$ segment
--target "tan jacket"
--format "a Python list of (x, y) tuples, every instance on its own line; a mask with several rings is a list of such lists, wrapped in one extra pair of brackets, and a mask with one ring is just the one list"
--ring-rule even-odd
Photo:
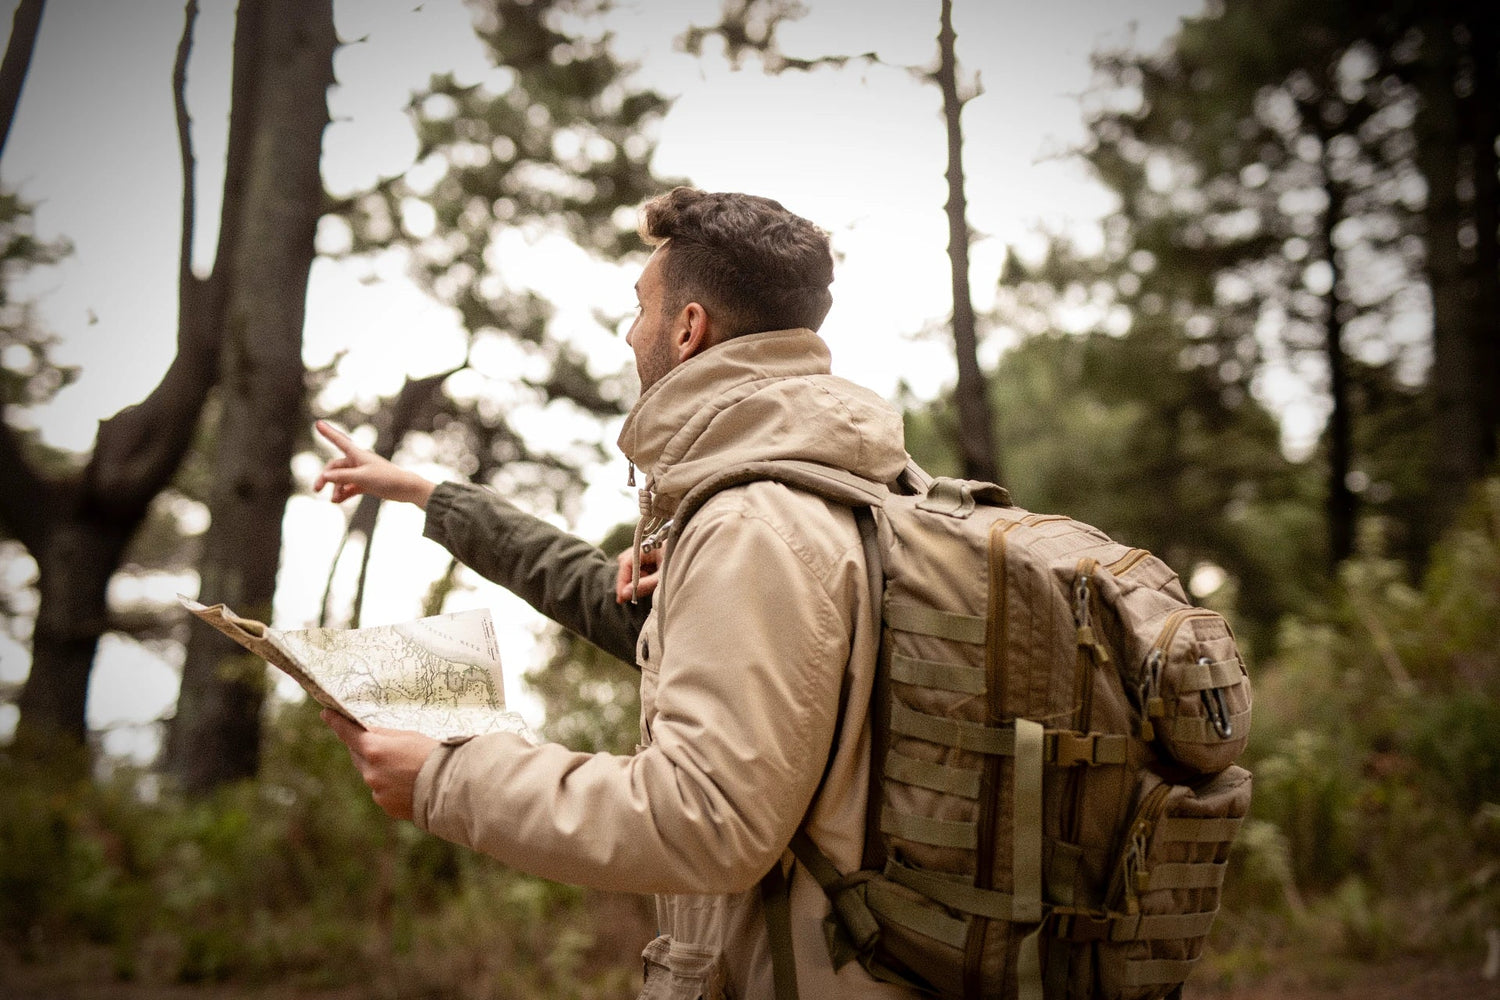
[[(646, 949), (647, 997), (772, 998), (769, 947), (756, 886), (804, 820), (814, 841), (843, 871), (858, 867), (863, 835), (869, 752), (868, 708), (877, 636), (858, 535), (851, 510), (773, 483), (759, 482), (718, 493), (695, 515), (675, 544), (636, 649), (642, 676), (641, 748), (631, 757), (574, 753), (556, 745), (530, 746), (510, 735), (489, 736), (435, 751), (419, 774), (414, 808), (418, 826), (543, 877), (606, 889), (657, 893), (661, 936)], [(725, 466), (759, 459), (796, 458), (836, 465), (876, 481), (893, 481), (905, 463), (901, 417), (876, 395), (829, 374), (827, 346), (809, 330), (788, 330), (730, 340), (677, 367), (643, 394), (624, 425), (619, 445), (646, 477), (650, 516), (667, 519), (689, 488)], [(835, 973), (824, 944), (822, 921), (829, 908), (819, 886), (798, 867), (792, 874), (792, 923), (801, 996), (807, 999), (909, 995), (873, 981), (853, 962)]]

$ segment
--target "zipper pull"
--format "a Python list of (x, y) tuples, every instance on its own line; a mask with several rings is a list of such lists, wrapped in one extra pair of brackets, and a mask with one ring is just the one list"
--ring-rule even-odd
[(1126, 914), (1134, 916), (1140, 913), (1139, 895), (1149, 884), (1149, 872), (1144, 869), (1147, 831), (1143, 823), (1138, 823), (1132, 831), (1123, 861), (1124, 907)]
[(1137, 689), (1141, 715), (1139, 736), (1148, 743), (1154, 739), (1154, 726), (1152, 720), (1165, 714), (1164, 702), (1157, 693), (1160, 669), (1164, 655), (1160, 648), (1152, 650), (1148, 657), (1140, 684)]
[(635, 474), (636, 470), (633, 461), (629, 461), (628, 465), (627, 486), (632, 487), (636, 487), (636, 481)]
[(1081, 561), (1074, 588), (1076, 632), (1076, 641), (1080, 647), (1090, 650), (1096, 662), (1100, 665), (1106, 665), (1111, 661), (1107, 649), (1099, 640), (1091, 624), (1090, 582), (1093, 569), (1097, 564), (1092, 558)]

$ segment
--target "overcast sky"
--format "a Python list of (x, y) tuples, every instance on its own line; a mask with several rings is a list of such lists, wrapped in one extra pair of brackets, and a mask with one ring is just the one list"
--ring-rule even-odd
[[(709, 21), (718, 3), (617, 0), (610, 22), (622, 57), (639, 65), (637, 80), (676, 98), (659, 131), (656, 170), (706, 188), (768, 194), (831, 231), (841, 257), (826, 334), (838, 372), (890, 396), (901, 379), (926, 398), (953, 380), (951, 349), (942, 339), (913, 337), (949, 313), (944, 136), (938, 90), (916, 82), (894, 64), (928, 64), (935, 58), (938, 0), (807, 0), (808, 17), (784, 29), (783, 47), (794, 56), (877, 51), (886, 65), (769, 78), (752, 65), (735, 73), (718, 58), (691, 59), (672, 43), (688, 21)], [(97, 421), (144, 396), (164, 372), (174, 347), (176, 262), (181, 192), (170, 79), (184, 5), (176, 0), (50, 0), (0, 178), (35, 206), (39, 235), (69, 238), (75, 250), (64, 264), (37, 274), (24, 287), (44, 323), (62, 338), (57, 360), (82, 366), (81, 380), (32, 418), (51, 444), (87, 450)], [(1090, 84), (1089, 54), (1101, 46), (1129, 42), (1153, 50), (1198, 3), (1187, 0), (956, 0), (959, 61), (984, 87), (963, 116), (970, 219), (977, 233), (972, 279), (978, 306), (988, 305), (1006, 245), (1035, 246), (1038, 228), (1071, 231), (1085, 240), (1113, 203), (1066, 152), (1083, 141), (1079, 96)], [(492, 79), (492, 72), (457, 0), (341, 0), (335, 10), (341, 39), (324, 158), (325, 183), (335, 192), (348, 192), (411, 166), (416, 147), (402, 106), (432, 72), (453, 71), (463, 83)], [(457, 317), (405, 282), (398, 260), (383, 264), (373, 285), (336, 260), (320, 259), (312, 272), (304, 344), (310, 366), (349, 350), (336, 391), (349, 395), (391, 391), (406, 377), (442, 368), (462, 339)], [(613, 262), (590, 261), (562, 246), (517, 244), (513, 280), (534, 286), (558, 301), (557, 330), (587, 348), (598, 371), (616, 370), (630, 359), (619, 332), (598, 329), (594, 310), (628, 311), (634, 274)], [(197, 267), (210, 267), (222, 169), (233, 4), (203, 0), (189, 82), (200, 199)], [(291, 504), (275, 624), (297, 628), (311, 620), (344, 513), (306, 496)], [(420, 518), (383, 513), (367, 622), (408, 619), (445, 556), (420, 536)], [(113, 637), (101, 653), (89, 710), (96, 726), (154, 717), (176, 691), (173, 667)], [(535, 621), (494, 588), (477, 586), (452, 606), (491, 605), (505, 624), (508, 691), (537, 720), (515, 678), (536, 658)], [(595, 534), (633, 511), (622, 460), (596, 472), (580, 533)], [(32, 570), (23, 550), (0, 548), (0, 579), (23, 581)], [(0, 680), (25, 676), (25, 651), (0, 643)], [(125, 600), (151, 589), (125, 584), (115, 596)], [(334, 226), (322, 234), (329, 250), (339, 242)], [(158, 592), (193, 581), (155, 581)], [(6, 26), (16, 5), (0, 3)], [(306, 483), (317, 463), (297, 468)]]

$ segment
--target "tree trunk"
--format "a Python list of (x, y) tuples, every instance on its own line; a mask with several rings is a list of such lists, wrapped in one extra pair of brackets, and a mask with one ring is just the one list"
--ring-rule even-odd
[(955, 393), (959, 424), (959, 444), (966, 478), (998, 482), (1000, 477), (993, 418), (984, 377), (978, 364), (976, 324), (969, 283), (969, 254), (970, 232), (966, 217), (966, 201), (961, 153), (962, 147), (961, 114), (965, 100), (959, 96), (951, 0), (943, 0), (939, 41), (940, 56), (936, 78), (942, 92), (948, 155), (946, 176), (948, 184), (947, 212), (953, 303), (953, 328), (958, 374)]
[(1483, 471), (1483, 425), (1473, 378), (1478, 362), (1469, 330), (1471, 321), (1465, 288), (1466, 271), (1460, 241), (1464, 210), (1459, 197), (1461, 144), (1460, 101), (1454, 89), (1459, 60), (1452, 24), (1435, 18), (1424, 25), (1426, 50), (1417, 82), (1421, 97), (1419, 117), (1419, 163), (1429, 188), (1425, 210), (1427, 269), (1433, 304), (1433, 361), (1430, 383), (1434, 408), (1434, 445), (1431, 456), (1433, 480), (1439, 484), (1434, 496), (1433, 527), (1436, 532), (1449, 522), (1462, 503), (1468, 487)]
[[(38, 562), (40, 595), (29, 676), (19, 698), (16, 746), (22, 755), (69, 767), (84, 764), (87, 689), (98, 641), (108, 628), (107, 585), (152, 500), (170, 480), (186, 451), (217, 366), (216, 330), (210, 313), (185, 310), (179, 325), (177, 354), (161, 381), (141, 403), (125, 408), (101, 424), (93, 452), (81, 473), (60, 481), (47, 480), (31, 466), (14, 432), (0, 419), (0, 458), (8, 473), (0, 479), (0, 516)], [(184, 227), (181, 294), (184, 301), (213, 302), (214, 279), (199, 283), (190, 273), (192, 181), (191, 160), (182, 87), (197, 7), (189, 2), (177, 58), (176, 91), (183, 144), (184, 186)], [(26, 70), (15, 61), (31, 50), (12, 37), (1, 73), (18, 91)]]
[(1500, 23), (1500, 14), (1491, 7), (1480, 7), (1470, 24), (1474, 86), (1469, 101), (1474, 185), (1473, 216), (1477, 240), (1474, 253), (1472, 317), (1474, 321), (1471, 331), (1476, 361), (1472, 382), (1478, 397), (1481, 459), (1486, 469), (1493, 469), (1497, 454), (1497, 434), (1500, 430), (1500, 189), (1500, 159), (1495, 148), (1500, 134)]
[(45, 4), (43, 0), (22, 0), (14, 13), (11, 32), (3, 61), (0, 65), (0, 154), (3, 154), (32, 56)]
[[(236, 102), (232, 114), (243, 115), (251, 137), (246, 150), (244, 199), (237, 219), (241, 240), (230, 266), (220, 379), (221, 409), (209, 502), (211, 517), (200, 574), (200, 593), (205, 601), (226, 603), (242, 614), (269, 620), (281, 545), (281, 520), (292, 489), (290, 462), (305, 416), (301, 340), (307, 284), (322, 201), (319, 161), (336, 40), (329, 0), (244, 0), (237, 15), (236, 74), (243, 68), (254, 81), (245, 107)], [(215, 631), (196, 627), (191, 633), (176, 716), (169, 736), (166, 764), (185, 790), (197, 794), (256, 773), (260, 752), (260, 714), (265, 688), (265, 667)]]
[(108, 627), (106, 596), (108, 582), (136, 525), (73, 516), (55, 520), (32, 553), (38, 564), (40, 602), (32, 640), (32, 669), (17, 701), (20, 717), (16, 738), (16, 749), (25, 759), (53, 761), (68, 771), (83, 770), (87, 740), (85, 708), (90, 675), (99, 640)]
[(1327, 426), (1328, 468), (1326, 507), (1330, 563), (1334, 569), (1353, 553), (1358, 499), (1348, 484), (1352, 463), (1352, 419), (1347, 360), (1342, 342), (1344, 321), (1340, 288), (1342, 277), (1338, 252), (1333, 239), (1334, 230), (1344, 218), (1345, 187), (1330, 176), (1326, 150), (1328, 134), (1321, 135), (1325, 147), (1324, 185), (1329, 202), (1324, 214), (1322, 234), (1326, 258), (1331, 270), (1331, 285), (1325, 297), (1325, 350), (1329, 371), (1331, 410)]

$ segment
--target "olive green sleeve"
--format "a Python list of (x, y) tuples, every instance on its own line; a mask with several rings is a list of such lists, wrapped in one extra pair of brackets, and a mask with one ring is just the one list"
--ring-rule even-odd
[(650, 608), (649, 599), (623, 604), (615, 602), (616, 561), (596, 547), (521, 510), (481, 486), (446, 481), (436, 487), (427, 504), (424, 535), (442, 545), (462, 563), (516, 594), (545, 616), (623, 661), (634, 664), (636, 641)]

